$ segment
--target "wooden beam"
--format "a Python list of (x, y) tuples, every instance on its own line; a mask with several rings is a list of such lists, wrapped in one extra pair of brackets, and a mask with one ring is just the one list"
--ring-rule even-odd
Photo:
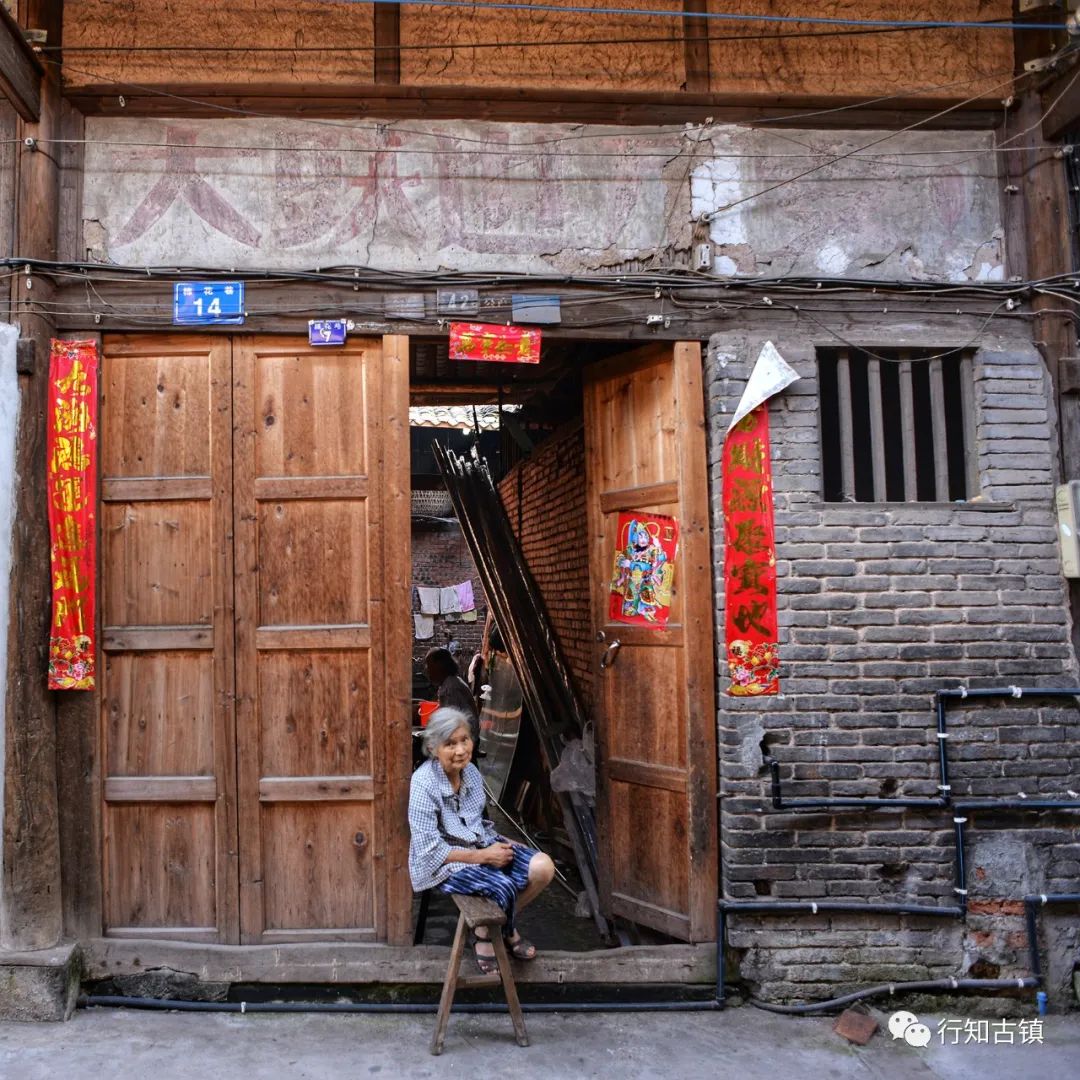
[(689, 17), (683, 20), (684, 30), (684, 58), (686, 73), (686, 91), (693, 93), (709, 93), (710, 86), (708, 28), (708, 20), (700, 17), (707, 11), (707, 0), (683, 0), (684, 11)]
[(41, 83), (44, 71), (43, 66), (26, 39), (22, 29), (4, 5), (0, 3), (0, 89), (14, 107), (23, 120), (30, 123), (38, 123), (41, 112)]
[[(290, 83), (248, 85), (242, 88), (211, 83), (167, 83), (137, 86), (119, 82), (69, 89), (67, 98), (87, 115), (190, 117), (220, 117), (223, 110), (249, 110), (281, 117), (367, 117), (383, 119), (470, 119), (530, 122), (560, 122), (650, 125), (701, 122), (710, 117), (720, 123), (783, 119), (786, 126), (805, 126), (801, 113), (814, 112), (814, 126), (851, 129), (900, 126), (925, 119), (925, 129), (989, 129), (1000, 123), (1000, 102), (976, 101), (933, 121), (929, 118), (958, 102), (953, 98), (915, 96), (892, 99), (887, 105), (866, 106), (863, 97), (777, 94), (646, 93), (505, 87), (424, 87), (376, 83), (302, 88)], [(819, 115), (821, 109), (841, 110)]]
[(400, 83), (400, 9), (398, 4), (384, 3), (377, 3), (373, 5), (374, 31), (374, 77), (377, 84), (395, 85)]

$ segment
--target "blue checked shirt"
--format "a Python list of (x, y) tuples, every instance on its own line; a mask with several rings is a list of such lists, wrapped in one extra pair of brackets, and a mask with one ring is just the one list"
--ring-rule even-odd
[(421, 891), (439, 885), (466, 864), (445, 862), (452, 848), (482, 848), (500, 840), (492, 822), (485, 817), (486, 795), (481, 774), (472, 763), (463, 769), (460, 790), (455, 793), (445, 772), (438, 760), (430, 759), (416, 769), (412, 776), (409, 803), (410, 844), (409, 871), (414, 890)]

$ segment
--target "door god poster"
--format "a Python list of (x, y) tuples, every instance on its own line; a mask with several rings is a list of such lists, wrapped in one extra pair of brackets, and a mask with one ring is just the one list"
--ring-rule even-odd
[(673, 517), (638, 511), (621, 512), (618, 521), (617, 542), (611, 582), (608, 617), (610, 621), (663, 629), (669, 618), (678, 541), (678, 521)]
[(88, 690), (94, 687), (95, 649), (94, 637), (95, 607), (98, 357), (94, 341), (53, 341), (50, 358), (47, 445), (47, 491), (51, 549), (52, 601), (48, 679), (49, 690)]

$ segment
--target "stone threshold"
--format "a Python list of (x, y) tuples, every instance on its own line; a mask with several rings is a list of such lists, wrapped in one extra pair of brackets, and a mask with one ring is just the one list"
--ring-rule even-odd
[[(204, 983), (334, 984), (442, 984), (448, 963), (449, 947), (429, 945), (399, 946), (351, 942), (332, 942), (261, 945), (218, 945), (155, 939), (97, 938), (82, 943), (83, 977), (88, 981), (154, 973), (174, 973)], [(529, 964), (515, 964), (515, 979), (524, 984), (713, 984), (716, 976), (716, 948), (714, 942), (691, 945), (630, 946), (586, 952), (546, 951)]]

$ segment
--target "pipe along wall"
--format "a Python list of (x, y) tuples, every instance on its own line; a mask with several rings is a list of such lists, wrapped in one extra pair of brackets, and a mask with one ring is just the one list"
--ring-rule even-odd
[[(956, 905), (942, 906), (896, 903), (866, 903), (843, 901), (752, 901), (719, 899), (717, 999), (723, 1005), (726, 994), (726, 935), (728, 914), (738, 912), (760, 915), (815, 915), (820, 913), (901, 914), (964, 919), (967, 913), (964, 812), (973, 810), (1044, 811), (1080, 811), (1080, 798), (1058, 799), (953, 799), (949, 773), (947, 711), (949, 701), (972, 699), (1075, 698), (1080, 697), (1080, 688), (1037, 688), (1026, 690), (1012, 685), (1004, 689), (953, 689), (938, 691), (935, 696), (936, 731), (941, 795), (933, 798), (818, 798), (784, 799), (777, 760), (771, 757), (764, 759), (770, 771), (772, 812), (871, 811), (887, 808), (913, 808), (951, 810), (953, 815), (954, 861)], [(838, 1008), (865, 998), (900, 992), (931, 992), (1039, 988), (1044, 983), (1038, 948), (1038, 911), (1042, 906), (1080, 904), (1080, 893), (1026, 895), (1024, 899), (1030, 977), (1005, 979), (942, 979), (884, 984), (820, 1002), (795, 1005), (775, 1005), (751, 999), (753, 1005), (779, 1013), (806, 1013)]]
[[(953, 810), (957, 904), (936, 906), (910, 903), (867, 903), (855, 901), (744, 901), (719, 898), (717, 908), (715, 999), (704, 1001), (681, 1000), (636, 1002), (614, 1001), (522, 1004), (526, 1012), (716, 1011), (726, 1005), (726, 943), (728, 914), (740, 913), (757, 915), (892, 914), (964, 919), (967, 913), (963, 810), (1041, 810), (1080, 811), (1080, 799), (952, 799), (947, 750), (947, 701), (970, 698), (1017, 699), (1023, 697), (1080, 698), (1080, 688), (1031, 689), (1012, 687), (1002, 690), (940, 690), (935, 696), (941, 796), (931, 799), (885, 798), (783, 799), (778, 762), (769, 758), (773, 812), (860, 810), (912, 807)], [(1024, 895), (1029, 976), (1007, 979), (938, 979), (881, 984), (818, 1002), (782, 1006), (750, 999), (755, 1006), (778, 1013), (807, 1014), (842, 1008), (861, 1000), (900, 993), (941, 993), (1041, 988), (1044, 980), (1038, 945), (1038, 913), (1045, 906), (1080, 905), (1080, 893)], [(202, 1002), (109, 995), (81, 995), (78, 1002), (80, 1008), (97, 1006), (211, 1012), (435, 1013), (438, 1005), (395, 1002), (337, 1003), (271, 1002)], [(454, 1004), (453, 1012), (499, 1013), (508, 1011), (504, 1003)]]

